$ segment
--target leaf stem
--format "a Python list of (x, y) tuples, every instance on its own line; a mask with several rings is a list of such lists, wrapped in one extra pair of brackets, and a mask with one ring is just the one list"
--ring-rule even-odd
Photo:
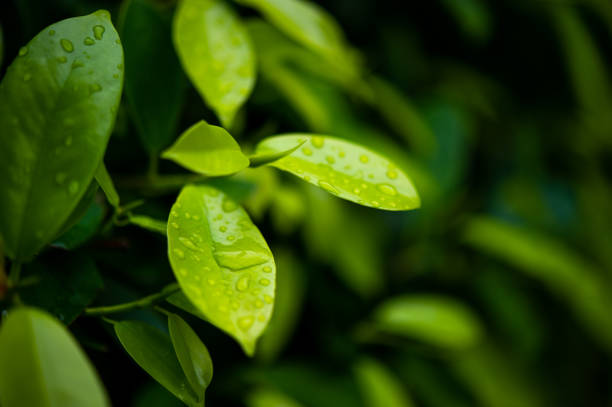
[(131, 302), (109, 306), (86, 308), (85, 313), (87, 315), (102, 315), (123, 312), (138, 308), (143, 308), (154, 304), (179, 291), (180, 289), (177, 283), (173, 283), (161, 289), (161, 291)]

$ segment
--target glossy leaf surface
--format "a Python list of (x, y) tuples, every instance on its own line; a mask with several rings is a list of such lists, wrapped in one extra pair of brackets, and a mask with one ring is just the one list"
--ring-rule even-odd
[(256, 340), (263, 332), (271, 316), (274, 299), (275, 275), (275, 266), (272, 254), (260, 232), (252, 223), (245, 211), (225, 194), (212, 187), (188, 185), (183, 189), (172, 208), (168, 222), (168, 254), (172, 268), (181, 287), (189, 300), (212, 323), (236, 338), (248, 355), (253, 355)]
[(320, 187), (330, 193), (344, 199), (366, 206), (393, 211), (414, 209), (420, 206), (420, 199), (410, 179), (390, 161), (384, 157), (354, 143), (326, 136), (299, 134), (270, 137), (264, 140), (257, 146), (256, 153), (268, 153), (287, 150), (302, 140), (308, 140), (303, 146), (292, 154), (270, 164), (275, 167), (291, 173), (312, 184)]
[(122, 321), (114, 324), (115, 332), (121, 343), (131, 357), (151, 376), (175, 396), (188, 405), (195, 406), (198, 400), (179, 364), (171, 341), (168, 335), (143, 322), (137, 321)]
[(226, 130), (221, 127), (210, 125), (204, 121), (200, 121), (186, 130), (174, 144), (162, 153), (162, 158), (169, 159), (190, 170), (208, 176), (220, 176), (233, 174), (249, 166), (249, 160), (241, 151), (240, 146)]
[(0, 86), (0, 137), (3, 147), (0, 151), (0, 188), (3, 192), (0, 201), (0, 232), (4, 237), (7, 253), (10, 257), (25, 260), (31, 257), (56, 235), (87, 189), (101, 160), (112, 129), (121, 92), (123, 75), (123, 55), (118, 36), (106, 11), (99, 11), (89, 15), (64, 20), (46, 28), (24, 47), (8, 70)]
[(478, 320), (464, 305), (449, 298), (435, 295), (405, 295), (387, 300), (374, 311), (374, 321), (378, 330), (385, 333), (416, 339), (435, 346), (453, 349), (460, 349), (473, 346), (481, 339), (482, 329)]
[(125, 66), (126, 74), (125, 89), (127, 98), (138, 133), (145, 148), (150, 154), (156, 154), (169, 145), (175, 137), (181, 108), (186, 88), (186, 81), (172, 43), (171, 17), (164, 14), (151, 0), (131, 0), (127, 3), (120, 27), (126, 58)]
[(250, 166), (252, 167), (256, 167), (271, 163), (291, 154), (306, 142), (305, 138), (304, 140), (303, 140), (287, 150), (278, 152), (273, 152), (256, 154), (249, 156)]
[(230, 127), (236, 112), (247, 99), (254, 85), (255, 79), (255, 54), (246, 30), (238, 17), (226, 3), (220, 0), (181, 0), (175, 15), (173, 26), (173, 39), (181, 62), (192, 83), (208, 104), (216, 113), (224, 127)]
[(211, 358), (205, 345), (187, 323), (181, 318), (174, 314), (170, 314), (168, 318), (168, 324), (170, 336), (179, 362), (189, 382), (202, 402), (204, 399), (204, 392), (211, 382), (213, 373), (213, 367)]
[(105, 392), (90, 362), (75, 340), (62, 324), (46, 313), (37, 309), (24, 307), (13, 310), (4, 321), (0, 333), (0, 403), (5, 407), (35, 406), (40, 407), (100, 407), (109, 405)]

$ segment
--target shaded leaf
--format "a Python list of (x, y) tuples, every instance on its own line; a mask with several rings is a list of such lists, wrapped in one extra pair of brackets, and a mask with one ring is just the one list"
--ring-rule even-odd
[(52, 246), (70, 250), (74, 249), (84, 244), (91, 239), (92, 239), (101, 226), (104, 216), (104, 210), (101, 204), (94, 200), (92, 200), (84, 215), (69, 229), (55, 240), (52, 244)]
[(227, 4), (220, 0), (181, 0), (175, 14), (173, 26), (174, 43), (181, 62), (192, 83), (208, 104), (216, 113), (224, 127), (230, 127), (236, 113), (249, 96), (255, 81), (255, 58), (250, 39), (241, 21)]
[(383, 364), (373, 359), (367, 358), (363, 358), (354, 365), (354, 373), (359, 384), (359, 388), (364, 399), (366, 407), (410, 407), (414, 405), (404, 387), (405, 387)]
[(283, 394), (277, 391), (264, 388), (259, 388), (252, 391), (247, 395), (246, 404), (249, 407), (301, 407), (302, 405)]
[(214, 176), (231, 175), (249, 166), (249, 159), (242, 153), (239, 145), (227, 131), (221, 127), (210, 125), (202, 120), (186, 130), (174, 144), (162, 153), (161, 157), (171, 160), (188, 169), (207, 176)]
[(104, 389), (93, 367), (75, 340), (62, 324), (45, 312), (32, 308), (23, 307), (13, 310), (4, 321), (0, 333), (0, 402), (5, 407), (35, 406), (40, 407), (96, 407), (109, 405)]
[(0, 86), (0, 126), (3, 130), (0, 137), (3, 147), (0, 151), (0, 189), (4, 190), (0, 205), (0, 232), (3, 236), (9, 257), (23, 261), (30, 258), (55, 237), (86, 191), (101, 160), (112, 129), (121, 92), (123, 73), (122, 67), (123, 59), (122, 48), (107, 11), (99, 11), (86, 16), (67, 19), (47, 27), (24, 47), (7, 72)]
[(112, 180), (103, 162), (101, 162), (95, 174), (95, 178), (97, 182), (103, 191), (108, 201), (113, 207), (117, 208), (119, 207), (120, 199)]
[(237, 339), (248, 356), (253, 354), (256, 340), (263, 332), (270, 318), (274, 299), (275, 267), (272, 255), (263, 237), (242, 208), (222, 192), (209, 186), (197, 186), (189, 185), (182, 190), (172, 208), (168, 222), (168, 252), (170, 263), (178, 281), (186, 296), (210, 322)]
[(420, 207), (420, 199), (410, 179), (389, 160), (357, 144), (326, 136), (302, 134), (269, 137), (258, 144), (256, 151), (260, 154), (286, 150), (302, 140), (309, 140), (301, 149), (269, 165), (289, 172), (312, 184), (320, 187), (328, 192), (341, 198), (367, 206), (388, 210), (406, 210)]

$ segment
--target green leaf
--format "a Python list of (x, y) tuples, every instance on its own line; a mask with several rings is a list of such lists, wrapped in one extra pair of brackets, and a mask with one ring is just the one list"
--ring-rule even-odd
[(19, 55), (9, 68), (0, 86), (0, 141), (3, 147), (0, 151), (0, 188), (3, 192), (3, 198), (0, 202), (0, 233), (4, 238), (7, 253), (12, 259), (28, 260), (56, 236), (86, 191), (102, 158), (113, 126), (121, 92), (123, 75), (123, 55), (118, 36), (106, 11), (99, 11), (86, 16), (67, 19), (52, 25), (45, 29), (19, 51)]
[(332, 194), (344, 199), (366, 206), (393, 211), (414, 209), (420, 207), (420, 199), (410, 179), (388, 159), (354, 143), (327, 136), (300, 134), (293, 134), (270, 137), (259, 143), (256, 149), (256, 153), (269, 153), (286, 150), (302, 140), (309, 140), (302, 148), (292, 154), (270, 164), (275, 167), (291, 173), (312, 184), (320, 187)]
[(246, 405), (249, 407), (302, 407), (302, 405), (280, 392), (264, 388), (259, 388), (249, 393), (246, 400)]
[(21, 407), (26, 406), (49, 407), (96, 407), (109, 405), (104, 389), (93, 367), (75, 340), (62, 324), (45, 312), (32, 308), (23, 307), (13, 310), (4, 321), (0, 333), (0, 402), (3, 407)]
[(162, 153), (161, 157), (171, 160), (188, 169), (207, 176), (221, 176), (233, 174), (249, 166), (249, 159), (242, 153), (238, 144), (226, 130), (221, 127), (210, 125), (203, 120), (188, 128), (173, 145)]
[(58, 237), (52, 244), (52, 246), (70, 250), (74, 249), (84, 244), (91, 239), (92, 239), (100, 227), (104, 218), (104, 209), (101, 204), (95, 200), (90, 200), (90, 204), (85, 213), (72, 227)]
[(160, 220), (154, 219), (147, 216), (141, 215), (130, 215), (128, 219), (130, 223), (138, 226), (144, 229), (161, 234), (166, 236), (167, 232), (167, 226), (165, 222)]
[(204, 394), (212, 379), (213, 371), (212, 361), (205, 345), (187, 323), (181, 318), (174, 314), (169, 314), (168, 319), (169, 332), (177, 357), (185, 375), (201, 401), (204, 402)]
[(354, 58), (347, 46), (341, 29), (333, 17), (320, 7), (312, 2), (299, 0), (238, 0), (239, 3), (255, 8), (259, 11), (273, 24), (280, 30), (293, 39), (321, 55), (341, 65), (354, 76), (357, 69)]
[(269, 164), (282, 158), (292, 153), (304, 144), (307, 141), (304, 139), (298, 143), (294, 146), (284, 151), (277, 152), (273, 152), (254, 154), (249, 157), (250, 167), (258, 167), (264, 165)]
[(222, 192), (212, 187), (188, 185), (182, 190), (172, 208), (168, 222), (168, 252), (170, 263), (180, 285), (187, 297), (210, 322), (235, 338), (249, 356), (253, 354), (257, 338), (262, 334), (270, 319), (274, 302), (275, 266), (273, 257), (263, 237), (242, 208)]
[(43, 263), (35, 262), (30, 266), (26, 267), (23, 274), (24, 278), (35, 283), (21, 287), (19, 291), (20, 297), (24, 303), (41, 308), (51, 313), (67, 325), (73, 322), (93, 300), (103, 286), (102, 280), (93, 261), (87, 257), (77, 254), (73, 254), (69, 256), (63, 256), (54, 261), (47, 261)]
[(376, 329), (380, 332), (419, 340), (432, 345), (450, 349), (464, 349), (476, 345), (482, 336), (482, 329), (478, 320), (472, 312), (462, 304), (449, 298), (437, 295), (422, 295), (405, 295), (389, 299), (377, 307), (373, 314), (373, 318)]
[(402, 383), (390, 372), (386, 366), (376, 360), (368, 358), (363, 358), (357, 362), (354, 368), (354, 372), (364, 399), (366, 407), (410, 407), (414, 406)]
[(186, 87), (186, 81), (172, 43), (171, 18), (163, 13), (148, 0), (130, 0), (125, 8), (120, 29), (122, 42), (126, 51), (126, 80), (125, 87), (126, 95), (140, 139), (149, 153), (156, 154), (171, 143), (175, 136)]
[(256, 68), (254, 51), (249, 37), (241, 21), (231, 8), (220, 0), (181, 0), (175, 15), (173, 26), (173, 38), (179, 58), (192, 83), (208, 104), (216, 113), (224, 127), (230, 127), (236, 113), (248, 97), (254, 85)]
[(182, 310), (187, 312), (205, 321), (209, 321), (191, 302), (185, 295), (182, 291), (173, 294), (166, 298), (167, 302)]
[(136, 362), (143, 369), (164, 387), (187, 405), (193, 406), (198, 405), (198, 398), (192, 389), (183, 371), (177, 358), (171, 341), (168, 335), (143, 322), (137, 321), (122, 321), (114, 324), (115, 332), (121, 343), (128, 353)]
[(95, 174), (95, 178), (99, 185), (103, 191), (109, 203), (115, 208), (119, 208), (120, 199), (112, 180), (105, 166), (103, 160), (98, 167)]

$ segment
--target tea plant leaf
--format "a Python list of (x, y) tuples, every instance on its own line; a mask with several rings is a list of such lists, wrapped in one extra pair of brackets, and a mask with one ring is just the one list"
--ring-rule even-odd
[(130, 215), (128, 219), (129, 222), (144, 229), (161, 234), (166, 236), (167, 232), (167, 226), (165, 222), (160, 220), (154, 219), (150, 217), (142, 215)]
[(317, 5), (312, 2), (299, 0), (237, 0), (237, 2), (254, 8), (261, 12), (269, 21), (291, 38), (323, 56), (343, 65), (346, 70), (355, 69), (353, 57), (348, 50), (341, 28), (331, 15)]
[(403, 385), (386, 366), (376, 360), (368, 358), (363, 358), (357, 362), (353, 369), (362, 395), (365, 401), (365, 406), (370, 407), (412, 407), (414, 405)]
[(255, 79), (255, 55), (249, 36), (237, 15), (222, 0), (181, 0), (175, 15), (173, 26), (173, 39), (181, 62), (192, 83), (208, 104), (216, 113), (224, 127), (230, 127), (237, 111), (247, 99), (254, 85)]
[(274, 300), (275, 270), (274, 259), (263, 237), (242, 208), (222, 192), (209, 186), (196, 186), (190, 185), (183, 188), (171, 210), (168, 222), (168, 252), (170, 263), (178, 281), (186, 296), (209, 321), (235, 338), (249, 356), (253, 354), (257, 338), (262, 334), (270, 319)]
[(101, 203), (93, 199), (89, 201), (90, 204), (86, 211), (78, 221), (64, 233), (52, 242), (52, 246), (70, 250), (74, 249), (84, 244), (92, 238), (93, 238), (100, 227), (104, 218), (104, 209)]
[(298, 143), (294, 146), (284, 151), (277, 152), (265, 153), (254, 154), (249, 157), (250, 167), (258, 167), (264, 165), (269, 164), (282, 158), (292, 153), (304, 144), (306, 141), (305, 139)]
[(201, 401), (203, 402), (204, 398), (204, 392), (212, 380), (213, 370), (212, 360), (206, 347), (187, 323), (181, 317), (171, 313), (168, 317), (169, 332), (177, 357), (185, 375)]
[(99, 11), (86, 16), (67, 19), (47, 27), (19, 51), (19, 55), (9, 68), (0, 86), (0, 141), (3, 147), (0, 151), (0, 188), (3, 192), (0, 202), (0, 234), (4, 237), (6, 253), (13, 259), (28, 260), (56, 236), (85, 193), (103, 156), (113, 125), (121, 93), (123, 74), (123, 55), (118, 36), (106, 11)]
[(249, 166), (249, 159), (242, 153), (238, 144), (226, 130), (221, 127), (210, 125), (203, 120), (188, 128), (173, 145), (162, 153), (161, 157), (171, 160), (188, 169), (207, 176), (214, 176), (231, 175)]
[(155, 155), (168, 146), (175, 137), (180, 113), (187, 84), (172, 43), (171, 18), (165, 15), (149, 0), (130, 0), (125, 8), (120, 27), (121, 37), (126, 53), (126, 74), (125, 92), (139, 137), (148, 153)]
[(158, 382), (179, 399), (189, 406), (201, 405), (182, 370), (168, 335), (143, 322), (137, 321), (122, 321), (114, 324), (115, 332), (121, 343), (127, 352), (136, 362), (142, 368)]
[(318, 186), (330, 193), (339, 197), (365, 206), (394, 211), (414, 209), (420, 206), (420, 199), (410, 179), (390, 161), (384, 157), (356, 144), (336, 138), (326, 136), (302, 134), (292, 134), (271, 137), (263, 140), (256, 148), (256, 153), (271, 153), (275, 151), (285, 151), (304, 139), (308, 141), (301, 149), (269, 165), (293, 174), (310, 183)]
[(34, 308), (22, 307), (10, 312), (4, 321), (0, 333), (0, 403), (5, 407), (37, 406), (44, 407), (96, 407), (109, 405), (104, 389), (93, 367), (75, 340), (62, 324), (48, 314)]
[(115, 208), (119, 208), (120, 199), (112, 180), (103, 162), (101, 162), (95, 174), (95, 178), (99, 185), (103, 191), (109, 203)]
[(191, 302), (185, 295), (182, 291), (175, 293), (166, 298), (166, 301), (174, 306), (195, 316), (205, 321), (209, 321)]
[(479, 322), (469, 309), (459, 302), (443, 296), (422, 294), (418, 295), (404, 295), (387, 300), (377, 307), (372, 315), (376, 329), (380, 332), (419, 340), (432, 345), (452, 349), (462, 349), (474, 346), (482, 337), (482, 329)]

